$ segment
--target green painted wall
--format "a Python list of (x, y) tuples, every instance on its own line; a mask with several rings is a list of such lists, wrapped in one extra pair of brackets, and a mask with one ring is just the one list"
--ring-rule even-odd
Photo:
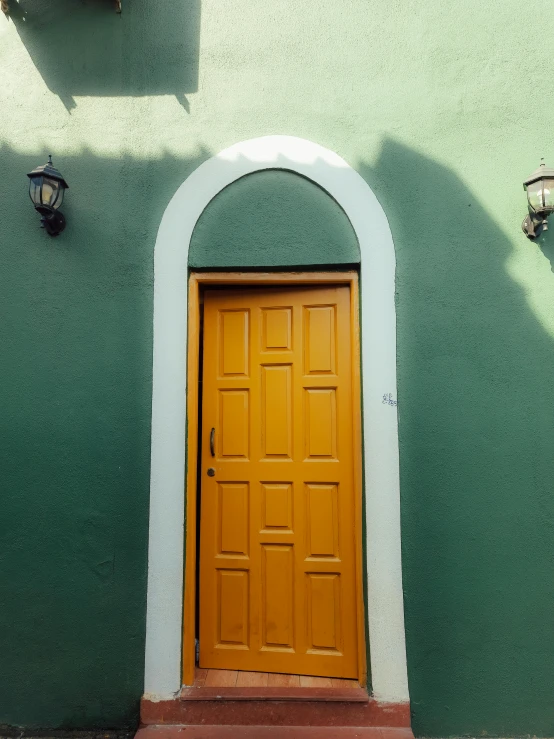
[[(551, 686), (554, 662), (553, 416), (554, 394), (549, 377), (554, 358), (554, 240), (550, 234), (533, 246), (519, 232), (525, 208), (521, 182), (543, 156), (553, 162), (554, 94), (547, 84), (535, 93), (544, 68), (536, 52), (537, 36), (552, 38), (554, 18), (538, 0), (392, 2), (360, 0), (293, 2), (210, 0), (126, 1), (120, 18), (107, 0), (13, 0), (12, 20), (0, 18), (0, 166), (1, 411), (0, 624), (0, 723), (49, 727), (120, 727), (136, 720), (143, 671), (151, 381), (152, 252), (161, 216), (176, 187), (207, 157), (240, 140), (275, 133), (305, 137), (339, 153), (369, 182), (389, 216), (397, 254), (398, 352), (403, 555), (408, 663), (414, 730), (420, 736), (554, 734)], [(67, 230), (54, 241), (41, 232), (27, 197), (25, 173), (51, 153), (68, 181)], [(530, 31), (529, 18), (541, 18), (540, 31)]]
[(229, 267), (264, 267), (273, 268), (285, 265), (326, 265), (359, 263), (360, 257), (356, 236), (348, 219), (338, 204), (324, 191), (313, 183), (291, 172), (271, 170), (243, 177), (220, 192), (209, 204), (197, 222), (191, 241), (189, 253), (190, 268)]

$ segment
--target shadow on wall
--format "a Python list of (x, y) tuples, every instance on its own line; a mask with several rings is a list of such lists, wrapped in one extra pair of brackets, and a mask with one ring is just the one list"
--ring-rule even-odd
[(534, 242), (551, 264), (551, 270), (554, 274), (554, 237), (552, 227), (547, 230), (542, 232), (538, 239)]
[(1, 367), (0, 461), (2, 498), (0, 522), (0, 576), (3, 606), (0, 610), (0, 724), (38, 728), (96, 729), (136, 727), (144, 677), (144, 662), (152, 378), (152, 318), (153, 254), (156, 235), (166, 205), (183, 180), (209, 155), (205, 150), (190, 160), (167, 155), (151, 161), (124, 156), (103, 159), (83, 149), (77, 156), (52, 153), (71, 186), (62, 207), (68, 223), (63, 234), (53, 239), (42, 230), (29, 198), (26, 172), (47, 159), (47, 150), (24, 155), (0, 145), (0, 159), (6, 183), (0, 202), (2, 229), (0, 256), (0, 333), (6, 352)]
[[(6, 607), (0, 609), (0, 723), (31, 727), (81, 729), (133, 726), (138, 719), (138, 702), (143, 689), (151, 406), (153, 253), (157, 230), (167, 203), (183, 181), (211, 152), (187, 160), (168, 155), (155, 160), (99, 157), (85, 150), (75, 157), (52, 152), (71, 187), (64, 205), (68, 228), (54, 240), (41, 231), (27, 194), (26, 172), (46, 158), (46, 150), (25, 156), (0, 146), (4, 182), (15, 183), (0, 200), (3, 237), (0, 296), (2, 345), (10, 349), (0, 380), (4, 402), (0, 422), (0, 464), (3, 494), (0, 533), (0, 578)], [(553, 614), (554, 480), (554, 387), (547, 377), (554, 363), (554, 344), (529, 307), (522, 289), (508, 276), (505, 265), (514, 247), (464, 185), (450, 170), (392, 141), (385, 141), (378, 164), (357, 167), (378, 196), (391, 222), (397, 257), (398, 370), (404, 578), (409, 681), (415, 733), (420, 736), (554, 734), (551, 680), (554, 668)], [(435, 208), (437, 191), (447, 216), (438, 223)]]
[[(554, 342), (532, 311), (520, 286), (508, 275), (506, 265), (514, 247), (459, 178), (440, 164), (388, 139), (375, 168), (361, 163), (359, 170), (378, 195), (391, 224), (397, 256), (398, 381), (404, 589), (408, 668), (415, 736), (553, 735), (552, 675), (554, 671), (554, 579), (551, 572), (554, 559), (554, 454), (554, 385), (549, 379), (554, 361)], [(514, 219), (514, 238), (552, 258), (554, 239), (550, 231), (539, 244), (528, 242)], [(436, 218), (437, 192), (444, 218)]]
[(114, 11), (113, 0), (10, 0), (10, 16), (33, 62), (50, 90), (58, 95), (68, 110), (75, 107), (74, 96), (139, 96), (172, 95), (188, 110), (186, 95), (197, 91), (198, 81), (200, 19), (200, 0), (182, 0), (178, 2), (152, 2), (148, 0), (132, 0), (123, 4), (121, 16)]

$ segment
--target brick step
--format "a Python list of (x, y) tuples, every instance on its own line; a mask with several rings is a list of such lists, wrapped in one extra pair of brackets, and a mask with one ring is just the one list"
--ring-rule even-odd
[(177, 698), (158, 702), (144, 698), (141, 705), (141, 720), (143, 725), (206, 726), (216, 725), (226, 726), (323, 727), (347, 727), (404, 728), (410, 730), (410, 715), (409, 704), (384, 704), (366, 696), (364, 701), (334, 700), (320, 700), (256, 699), (252, 697), (247, 700), (209, 699), (194, 700)]
[(187, 726), (179, 725), (153, 725), (139, 728), (135, 739), (335, 739), (414, 739), (411, 729), (407, 728), (373, 727), (353, 727), (331, 726), (327, 727), (313, 726), (253, 726), (219, 725)]

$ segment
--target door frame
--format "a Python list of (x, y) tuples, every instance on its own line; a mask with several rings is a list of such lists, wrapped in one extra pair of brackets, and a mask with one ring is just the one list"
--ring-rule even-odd
[(187, 357), (187, 310), (188, 254), (193, 231), (203, 211), (220, 192), (240, 178), (263, 170), (284, 170), (300, 175), (325, 191), (346, 214), (357, 237), (360, 252), (361, 336), (363, 405), (364, 486), (365, 506), (364, 536), (367, 549), (367, 611), (371, 688), (374, 699), (382, 703), (409, 704), (405, 638), (401, 558), (400, 498), (396, 364), (395, 248), (387, 217), (371, 187), (355, 168), (333, 151), (309, 140), (287, 135), (272, 135), (240, 141), (213, 155), (193, 169), (183, 162), (184, 179), (163, 211), (154, 249), (152, 400), (147, 598), (144, 676), (144, 699), (157, 702), (175, 697), (181, 688), (184, 548)]
[(363, 542), (362, 538), (363, 496), (362, 478), (363, 468), (360, 330), (358, 276), (355, 271), (340, 272), (291, 272), (269, 273), (220, 272), (216, 273), (194, 272), (190, 274), (188, 286), (188, 331), (187, 362), (188, 368), (187, 413), (188, 417), (186, 463), (186, 505), (184, 595), (182, 653), (182, 673), (184, 686), (194, 684), (196, 655), (195, 642), (197, 591), (197, 559), (198, 553), (197, 530), (197, 463), (199, 450), (197, 427), (192, 427), (193, 419), (198, 419), (199, 403), (200, 301), (201, 287), (212, 286), (236, 287), (241, 286), (314, 286), (347, 285), (350, 290), (350, 317), (352, 348), (352, 407), (359, 410), (353, 413), (354, 481), (355, 509), (355, 568), (358, 678), (361, 685), (365, 686), (367, 682), (364, 591), (363, 586)]

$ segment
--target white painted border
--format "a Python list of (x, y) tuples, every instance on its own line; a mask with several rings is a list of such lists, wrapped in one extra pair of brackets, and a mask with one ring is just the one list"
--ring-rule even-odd
[(356, 232), (361, 251), (362, 341), (365, 468), (369, 602), (368, 609), (372, 685), (375, 697), (383, 702), (408, 702), (402, 586), (397, 417), (396, 408), (383, 402), (384, 394), (396, 395), (395, 255), (391, 232), (384, 212), (366, 181), (338, 155), (314, 143), (290, 136), (269, 136), (238, 143), (200, 165), (178, 189), (164, 213), (155, 245), (153, 382), (148, 594), (145, 669), (145, 694), (153, 700), (173, 695), (180, 688), (181, 674), (184, 545), (187, 294), (188, 249), (195, 224), (206, 206), (221, 190), (239, 178), (259, 170), (276, 168), (294, 171), (320, 185), (341, 205)]

